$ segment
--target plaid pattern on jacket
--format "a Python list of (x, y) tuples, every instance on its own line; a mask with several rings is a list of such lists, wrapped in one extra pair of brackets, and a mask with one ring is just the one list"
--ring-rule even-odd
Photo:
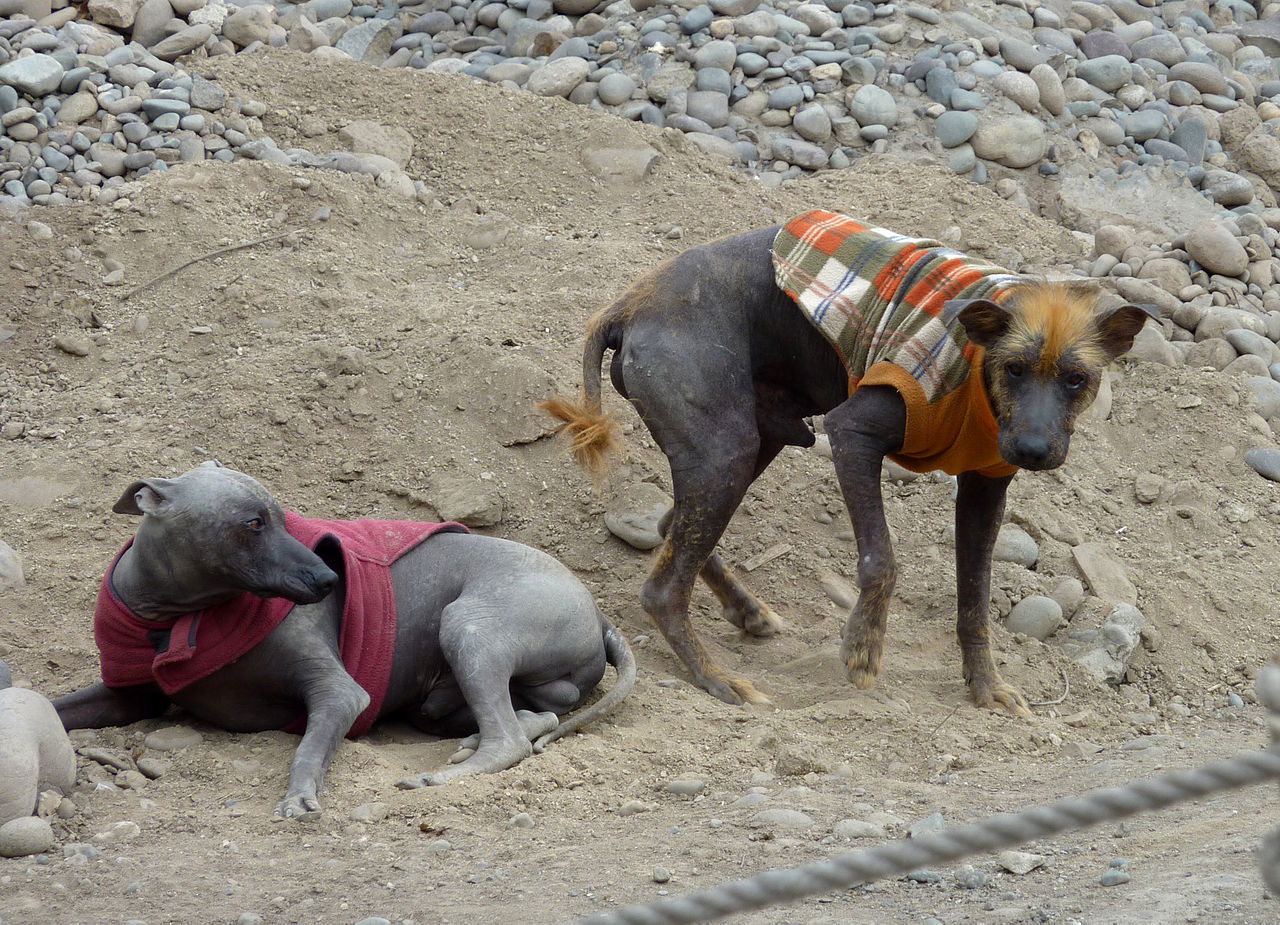
[(851, 391), (871, 367), (885, 361), (905, 369), (919, 383), (930, 403), (958, 388), (970, 374), (974, 348), (959, 323), (945, 324), (941, 317), (944, 303), (954, 298), (1000, 298), (1000, 292), (1020, 280), (1004, 269), (944, 247), (939, 241), (906, 237), (883, 229), (866, 226), (845, 216), (817, 209), (790, 221), (777, 234), (772, 251), (777, 286), (790, 295), (839, 353), (850, 375)]

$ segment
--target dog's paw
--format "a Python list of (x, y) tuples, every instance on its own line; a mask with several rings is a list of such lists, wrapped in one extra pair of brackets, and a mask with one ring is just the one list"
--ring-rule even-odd
[(766, 604), (759, 603), (757, 607), (745, 616), (741, 626), (748, 634), (759, 637), (769, 637), (783, 630), (785, 625), (781, 618), (770, 608)]
[(770, 699), (755, 687), (753, 683), (745, 678), (723, 674), (712, 677), (708, 675), (698, 679), (699, 685), (717, 698), (732, 705), (740, 705), (744, 703), (761, 704), (771, 704)]
[(1018, 717), (1031, 717), (1033, 714), (1025, 697), (1019, 690), (1009, 683), (998, 679), (984, 686), (972, 685), (972, 695), (978, 706), (997, 711), (1004, 710)]
[(861, 647), (846, 646), (842, 654), (845, 665), (847, 678), (857, 688), (861, 690), (869, 690), (875, 686), (880, 672), (881, 664), (880, 654)]
[(292, 795), (287, 796), (278, 804), (272, 816), (272, 821), (280, 822), (292, 819), (315, 819), (322, 813), (322, 807), (315, 797)]

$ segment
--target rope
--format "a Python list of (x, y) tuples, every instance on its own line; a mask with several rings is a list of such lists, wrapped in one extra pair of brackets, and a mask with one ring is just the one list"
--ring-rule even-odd
[[(971, 824), (792, 869), (769, 871), (754, 877), (727, 883), (683, 896), (582, 918), (576, 925), (671, 925), (704, 921), (798, 899), (816, 893), (848, 888), (928, 866), (955, 861), (972, 854), (987, 852), (1168, 806), (1224, 790), (1280, 778), (1280, 743), (1262, 751), (1244, 754), (1197, 769), (1173, 772), (1116, 788), (1102, 789), (1047, 805)], [(1280, 669), (1272, 665), (1259, 675), (1259, 697), (1275, 716), (1280, 713)], [(1280, 829), (1267, 840), (1280, 858)], [(1269, 871), (1280, 880), (1280, 860)]]

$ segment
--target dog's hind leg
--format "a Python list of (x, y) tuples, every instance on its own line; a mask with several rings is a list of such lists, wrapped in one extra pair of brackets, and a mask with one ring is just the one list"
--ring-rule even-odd
[(500, 771), (511, 767), (533, 754), (532, 743), (512, 704), (510, 684), (520, 659), (520, 649), (526, 642), (494, 630), (503, 622), (505, 602), (464, 595), (443, 608), (440, 626), (440, 644), (457, 686), (478, 726), (479, 744), (474, 754), (463, 761), (437, 772), (420, 774), (396, 783), (402, 789), (443, 784), (459, 776)]
[[(725, 564), (719, 553), (713, 549), (699, 575), (714, 594), (722, 606), (722, 616), (726, 621), (752, 635), (759, 637), (771, 636), (783, 628), (783, 622), (768, 605), (762, 602), (738, 580)], [(763, 445), (758, 453), (752, 481), (769, 465), (785, 444), (778, 442)], [(674, 507), (660, 520), (659, 531), (665, 537), (674, 511)]]
[(688, 609), (692, 589), (755, 474), (759, 440), (749, 415), (723, 414), (716, 422), (683, 420), (683, 424), (694, 424), (683, 433), (700, 435), (696, 449), (683, 450), (691, 443), (671, 440), (651, 413), (644, 417), (671, 460), (674, 502), (665, 538), (655, 565), (642, 590), (641, 603), (676, 653), (692, 671), (697, 684), (727, 703), (768, 702), (749, 680), (729, 674), (719, 666), (691, 626)]
[(995, 667), (990, 648), (988, 618), (992, 553), (1003, 514), (1006, 489), (1013, 476), (992, 479), (970, 471), (959, 476), (955, 516), (958, 614), (957, 633), (962, 652), (963, 674), (972, 697), (978, 705), (992, 709), (1003, 708), (1016, 715), (1030, 716), (1030, 709), (1024, 696), (1015, 688), (1003, 680)]

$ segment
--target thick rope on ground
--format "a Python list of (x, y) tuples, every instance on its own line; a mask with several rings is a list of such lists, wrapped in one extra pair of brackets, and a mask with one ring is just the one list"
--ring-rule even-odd
[[(771, 871), (680, 897), (595, 915), (580, 920), (578, 925), (670, 925), (700, 922), (798, 899), (811, 894), (852, 887), (886, 877), (905, 874), (922, 866), (951, 862), (975, 853), (990, 852), (1227, 790), (1280, 778), (1280, 744), (1266, 750), (1244, 754), (1197, 769), (1167, 773), (1147, 781), (1136, 781), (1122, 787), (1097, 790), (1085, 795), (908, 840), (903, 840), (862, 852), (792, 869)], [(1263, 703), (1277, 711), (1280, 707), (1263, 695)], [(1275, 680), (1268, 673), (1279, 669), (1267, 668), (1265, 684)], [(1260, 676), (1259, 688), (1266, 686)]]

